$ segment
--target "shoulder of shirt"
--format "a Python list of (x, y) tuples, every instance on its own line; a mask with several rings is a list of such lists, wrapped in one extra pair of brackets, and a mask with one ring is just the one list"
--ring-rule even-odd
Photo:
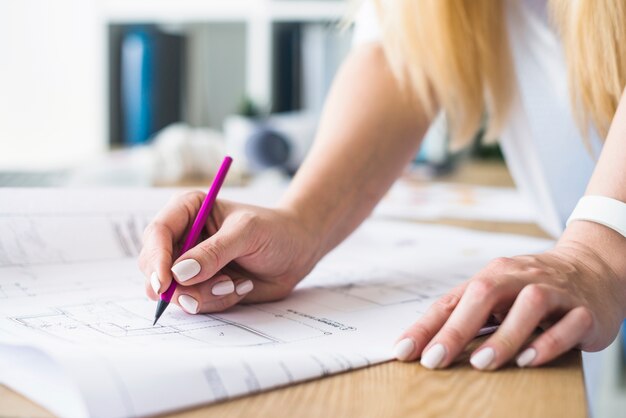
[(361, 5), (356, 15), (354, 27), (353, 46), (359, 45), (380, 40), (381, 38), (381, 33), (378, 15), (374, 4), (372, 0), (366, 0)]

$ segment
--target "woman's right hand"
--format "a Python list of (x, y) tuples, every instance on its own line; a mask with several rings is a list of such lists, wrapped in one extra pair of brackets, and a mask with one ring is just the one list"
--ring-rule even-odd
[(216, 202), (207, 226), (210, 237), (177, 259), (180, 244), (193, 221), (204, 196), (201, 192), (189, 194), (172, 201), (146, 230), (139, 264), (146, 277), (147, 294), (157, 299), (155, 291), (164, 292), (174, 278), (179, 284), (172, 300), (189, 312), (211, 312), (223, 310), (241, 301), (258, 302), (275, 300), (286, 297), (322, 256), (336, 246), (364, 220), (419, 149), (421, 138), (430, 124), (428, 113), (406, 95), (394, 77), (381, 44), (375, 43), (358, 47), (343, 64), (329, 93), (314, 144), (281, 201), (281, 209), (266, 209), (223, 201)]
[(313, 267), (318, 260), (318, 245), (310, 232), (305, 230), (297, 220), (295, 214), (283, 209), (268, 209), (221, 200), (216, 201), (206, 226), (210, 236), (179, 257), (175, 258), (206, 194), (199, 192), (191, 192), (172, 199), (159, 213), (144, 232), (143, 247), (139, 257), (139, 265), (146, 278), (146, 291), (149, 297), (154, 300), (169, 287), (172, 280), (176, 280), (179, 284), (171, 300), (189, 313), (205, 313), (221, 311), (241, 302), (263, 302), (281, 299), (287, 296), (295, 286)]

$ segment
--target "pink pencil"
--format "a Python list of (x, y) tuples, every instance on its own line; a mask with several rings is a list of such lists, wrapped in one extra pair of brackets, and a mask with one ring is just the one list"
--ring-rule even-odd
[[(194, 221), (192, 228), (186, 238), (180, 254), (183, 254), (196, 245), (202, 231), (205, 226), (219, 191), (222, 186), (228, 171), (232, 162), (232, 157), (226, 156), (223, 161), (203, 202)], [(160, 295), (160, 299), (157, 306), (153, 326), (154, 326), (169, 304), (177, 286), (177, 282), (173, 279), (167, 290)]]

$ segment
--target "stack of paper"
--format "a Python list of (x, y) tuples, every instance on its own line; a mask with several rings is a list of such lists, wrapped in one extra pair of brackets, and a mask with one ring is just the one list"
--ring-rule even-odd
[(473, 232), (461, 229), (379, 220), (368, 220), (358, 231), (325, 258), (286, 300), (274, 303), (240, 306), (224, 313), (209, 315), (188, 315), (175, 306), (169, 308), (156, 326), (152, 326), (155, 304), (144, 296), (144, 279), (136, 266), (141, 233), (153, 214), (169, 198), (171, 191), (108, 191), (0, 190), (0, 381), (62, 416), (125, 417), (151, 415), (218, 401), (390, 360), (393, 343), (402, 330), (416, 320), (434, 299), (469, 277), (493, 257), (541, 251), (552, 245), (550, 241), (516, 236)]

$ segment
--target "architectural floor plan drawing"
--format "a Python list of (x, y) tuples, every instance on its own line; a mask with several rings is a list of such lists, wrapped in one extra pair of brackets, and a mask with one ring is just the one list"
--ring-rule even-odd
[(542, 251), (550, 247), (551, 241), (510, 235), (480, 233), (455, 228), (371, 219), (343, 243), (327, 255), (285, 300), (265, 304), (240, 305), (219, 314), (191, 315), (172, 305), (156, 325), (152, 326), (155, 304), (144, 295), (144, 278), (136, 266), (142, 228), (171, 195), (171, 191), (93, 192), (67, 190), (43, 194), (50, 202), (42, 209), (31, 204), (39, 195), (37, 191), (0, 192), (0, 380), (61, 416), (95, 416), (120, 417), (152, 415), (229, 398), (389, 360), (396, 337), (422, 314), (433, 301), (470, 277), (494, 257)]
[(35, 331), (76, 343), (86, 340), (99, 341), (103, 344), (131, 344), (152, 347), (158, 344), (174, 343), (183, 344), (187, 347), (198, 344), (212, 346), (255, 345), (271, 343), (276, 340), (258, 331), (244, 327), (238, 324), (232, 324), (207, 315), (198, 315), (190, 317), (179, 310), (170, 313), (156, 326), (152, 327), (152, 319), (143, 312), (137, 312), (137, 308), (143, 311), (154, 310), (154, 303), (143, 299), (132, 299), (124, 301), (78, 305), (58, 306), (48, 313), (11, 318), (16, 322)]

